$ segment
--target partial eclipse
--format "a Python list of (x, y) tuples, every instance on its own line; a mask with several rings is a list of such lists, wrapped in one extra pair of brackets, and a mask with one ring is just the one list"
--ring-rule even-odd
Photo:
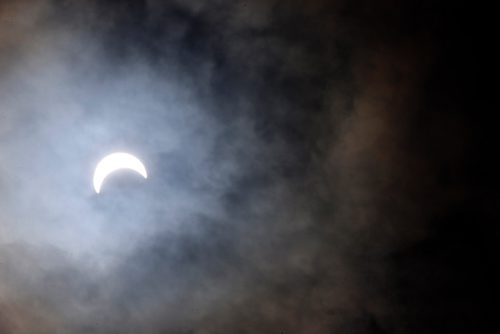
[(130, 154), (121, 152), (117, 152), (106, 156), (98, 163), (95, 169), (93, 179), (93, 185), (96, 193), (99, 194), (101, 190), (102, 185), (107, 176), (116, 171), (122, 169), (128, 169), (136, 172), (142, 176), (147, 180), (147, 173), (146, 169), (144, 165), (139, 159), (134, 156)]

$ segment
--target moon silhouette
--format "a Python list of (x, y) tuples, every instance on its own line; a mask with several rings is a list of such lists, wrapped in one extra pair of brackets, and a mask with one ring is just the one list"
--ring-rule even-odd
[(147, 180), (147, 173), (146, 169), (144, 165), (139, 159), (134, 156), (130, 154), (121, 152), (117, 152), (108, 155), (101, 160), (97, 165), (94, 172), (93, 181), (93, 185), (96, 193), (99, 194), (103, 183), (106, 177), (112, 173), (118, 170), (123, 169), (128, 169), (136, 172), (142, 176)]

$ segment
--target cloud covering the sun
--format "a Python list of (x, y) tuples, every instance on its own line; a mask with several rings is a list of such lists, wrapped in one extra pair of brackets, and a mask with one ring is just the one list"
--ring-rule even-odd
[[(387, 2), (375, 6), (363, 1), (293, 1), (286, 5), (277, 1), (47, 1), (0, 1), (0, 333), (362, 333), (405, 332), (406, 309), (400, 303), (388, 255), (409, 247), (428, 236), (427, 215), (461, 195), (444, 200), (434, 178), (436, 165), (425, 156), (425, 144), (416, 142), (415, 115), (422, 106), (423, 83), (431, 65), (433, 44), (423, 32), (400, 19), (413, 9)], [(110, 177), (102, 195), (94, 194), (91, 177), (100, 158), (113, 151), (128, 151), (142, 160), (148, 170), (147, 182), (125, 173)], [(457, 122), (445, 120), (446, 131), (461, 133)], [(461, 152), (449, 151), (452, 160)]]

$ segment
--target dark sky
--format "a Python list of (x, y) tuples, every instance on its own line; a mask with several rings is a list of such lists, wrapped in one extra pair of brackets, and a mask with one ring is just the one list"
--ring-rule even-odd
[[(496, 126), (493, 116), (495, 56), (488, 50), (496, 43), (491, 9), (469, 2), (404, 1), (152, 0), (146, 1), (0, 0), (0, 333), (171, 333), (176, 334), (275, 333), (279, 334), (458, 333), (493, 332), (495, 268), (499, 263), (498, 194)], [(100, 195), (93, 194), (92, 174), (97, 161), (112, 151), (130, 151), (144, 162), (150, 177), (146, 180), (126, 171), (109, 176)]]

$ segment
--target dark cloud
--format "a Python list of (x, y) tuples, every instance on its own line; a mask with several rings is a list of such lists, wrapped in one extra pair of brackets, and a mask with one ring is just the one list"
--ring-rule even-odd
[[(486, 140), (468, 113), (479, 93), (466, 79), (479, 78), (467, 64), (473, 51), (459, 52), (460, 38), (472, 42), (473, 32), (460, 27), (467, 8), (459, 4), (449, 7), (430, 2), (304, 1), (44, 1), (0, 1), (0, 333), (418, 333), (471, 332), (483, 314), (470, 308), (483, 300), (464, 289), (478, 283), (468, 270), (482, 277), (490, 273), (471, 258), (480, 257), (488, 264), (493, 263), (493, 233), (472, 227), (474, 220), (492, 221), (495, 198), (491, 192), (486, 203), (479, 191), (491, 169), (481, 175), (468, 161), (482, 158), (482, 153), (472, 148)], [(110, 177), (102, 194), (94, 196), (90, 179), (96, 162), (108, 151), (129, 150), (144, 160), (150, 174), (147, 182), (125, 173)], [(473, 250), (461, 249), (467, 243), (482, 244)]]

